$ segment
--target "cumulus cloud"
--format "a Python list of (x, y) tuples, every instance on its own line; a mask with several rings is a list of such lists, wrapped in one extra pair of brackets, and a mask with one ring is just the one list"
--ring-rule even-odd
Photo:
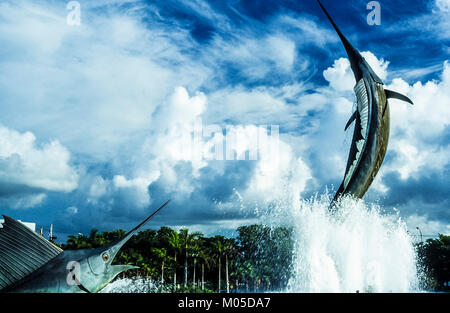
[(448, 0), (436, 0), (436, 5), (439, 9), (440, 10), (444, 12), (449, 12), (450, 10), (450, 1)]
[[(61, 213), (71, 217), (69, 227), (74, 228), (95, 222), (102, 225), (127, 222), (147, 214), (148, 207), (172, 197), (173, 210), (167, 213), (174, 225), (188, 224), (231, 227), (243, 222), (242, 215), (252, 221), (255, 216), (242, 211), (252, 211), (256, 203), (269, 206), (287, 194), (305, 195), (341, 181), (351, 136), (342, 130), (352, 111), (354, 78), (346, 58), (336, 59), (323, 73), (325, 85), (310, 78), (323, 67), (316, 64), (327, 44), (339, 41), (331, 28), (319, 25), (311, 16), (283, 12), (266, 21), (262, 32), (260, 22), (243, 18), (238, 26), (223, 12), (217, 12), (214, 4), (199, 1), (183, 1), (183, 7), (195, 16), (189, 21), (174, 18), (156, 3), (136, 1), (123, 6), (120, 0), (83, 3), (81, 25), (74, 28), (65, 24), (65, 10), (46, 1), (34, 3), (30, 1), (4, 2), (0, 5), (0, 39), (9, 46), (0, 59), (0, 69), (8, 79), (0, 80), (2, 99), (0, 114), (12, 129), (29, 130), (29, 134), (7, 130), (1, 140), (15, 135), (23, 150), (0, 147), (2, 181), (25, 185), (29, 192), (14, 199), (10, 191), (8, 200), (33, 208), (47, 198), (53, 200), (49, 192), (71, 192), (64, 199), (58, 198), (52, 205), (62, 208)], [(393, 172), (405, 181), (422, 178), (424, 167), (438, 171), (447, 165), (448, 145), (434, 146), (432, 141), (440, 141), (447, 126), (444, 118), (448, 111), (448, 64), (440, 81), (410, 84), (392, 74), (388, 69), (389, 63), (368, 51), (362, 54), (380, 77), (387, 80), (389, 88), (409, 95), (417, 104), (414, 108), (392, 101), (392, 138), (388, 157), (374, 186), (386, 194), (395, 188), (387, 180)], [(251, 132), (261, 125), (279, 125), (279, 144), (276, 153), (263, 154), (256, 160), (214, 160), (217, 147), (223, 142), (227, 127)], [(193, 24), (202, 22), (212, 28), (202, 42), (197, 42)], [(235, 146), (238, 155), (245, 150), (252, 138), (246, 134)], [(200, 124), (203, 132), (196, 143), (194, 136), (195, 127)], [(77, 172), (70, 163), (74, 158), (82, 171)], [(426, 110), (431, 105), (439, 107), (435, 112)], [(12, 176), (13, 169), (22, 171)]]
[(449, 124), (450, 109), (448, 105), (450, 101), (450, 65), (445, 61), (440, 81), (429, 81), (424, 84), (417, 82), (411, 85), (399, 78), (395, 78), (387, 88), (401, 92), (411, 97), (414, 103), (412, 107), (394, 99), (390, 101), (392, 132), (390, 143), (390, 149), (396, 153), (396, 157), (390, 165), (392, 170), (396, 169), (400, 172), (402, 179), (406, 179), (412, 175), (423, 173), (422, 168), (440, 171), (449, 163), (450, 146), (446, 143), (440, 143), (444, 136)]
[[(262, 154), (260, 159), (257, 164), (252, 178), (249, 183), (248, 189), (243, 193), (245, 197), (260, 199), (268, 203), (276, 200), (280, 200), (288, 194), (295, 194), (298, 196), (305, 190), (306, 184), (312, 177), (310, 169), (300, 157), (296, 157), (290, 145), (278, 139), (276, 146)], [(260, 196), (264, 193), (264, 197)]]
[[(25, 191), (21, 188), (12, 194), (7, 193), (9, 192), (2, 192), (2, 195), (0, 197), (0, 204), (4, 207), (15, 209), (27, 209), (36, 207), (42, 204), (47, 197), (46, 193), (40, 193), (34, 194), (35, 191), (31, 190), (32, 191)], [(6, 188), (2, 185), (2, 189)]]
[(7, 207), (14, 209), (25, 209), (35, 207), (41, 204), (47, 197), (47, 192), (62, 192), (67, 193), (75, 190), (78, 186), (79, 175), (76, 168), (71, 165), (71, 155), (69, 151), (56, 140), (46, 143), (38, 144), (36, 138), (33, 133), (29, 132), (22, 133), (4, 126), (0, 124), (0, 203)]
[[(88, 195), (86, 202), (95, 206), (102, 206), (104, 211), (112, 211), (119, 214), (126, 207), (128, 212), (146, 212), (147, 208), (153, 203), (152, 195), (149, 190), (151, 185), (158, 183), (169, 193), (176, 191), (178, 196), (188, 196), (194, 189), (190, 182), (200, 175), (198, 171), (208, 164), (201, 156), (197, 158), (195, 154), (192, 136), (194, 124), (206, 108), (206, 96), (200, 92), (191, 97), (185, 87), (176, 87), (171, 96), (166, 100), (166, 105), (156, 112), (153, 121), (149, 134), (144, 134), (134, 147), (135, 151), (132, 155), (126, 156), (129, 166), (124, 166), (121, 159), (117, 159), (118, 164), (114, 169), (117, 174), (107, 177), (100, 175), (92, 176), (87, 172), (84, 181), (84, 190)], [(188, 168), (181, 171), (176, 171), (179, 163), (189, 163)], [(206, 143), (202, 140), (200, 144)]]
[[(356, 82), (352, 71), (351, 71), (349, 59), (345, 58), (341, 58), (334, 61), (333, 66), (326, 69), (323, 73), (324, 78), (329, 82), (331, 87), (338, 91), (345, 91), (352, 90)], [(366, 51), (361, 53), (361, 54), (372, 68), (377, 75), (384, 81), (387, 77), (387, 69), (389, 62), (382, 59), (379, 60), (371, 51)]]
[[(46, 143), (39, 145), (36, 142), (36, 137), (30, 132), (21, 133), (17, 131), (9, 129), (0, 125), (0, 184), (4, 186), (10, 185), (22, 186), (43, 191), (70, 192), (77, 188), (78, 176), (77, 171), (70, 165), (70, 152), (57, 141)], [(44, 197), (40, 195), (32, 199), (32, 203), (39, 203)]]
[[(413, 234), (418, 242), (420, 239), (420, 233), (422, 233), (422, 239), (425, 240), (431, 237), (435, 237), (438, 234), (450, 235), (450, 224), (437, 220), (430, 219), (425, 215), (420, 215), (414, 214), (407, 217), (406, 221), (410, 234)], [(419, 227), (419, 229), (416, 228)]]

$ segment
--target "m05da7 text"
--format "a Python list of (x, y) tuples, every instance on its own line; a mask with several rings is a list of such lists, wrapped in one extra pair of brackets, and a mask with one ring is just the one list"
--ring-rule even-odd
[(266, 308), (269, 306), (270, 302), (271, 299), (269, 297), (263, 298), (241, 297), (232, 297), (228, 298), (223, 298), (222, 301), (222, 307), (225, 308)]

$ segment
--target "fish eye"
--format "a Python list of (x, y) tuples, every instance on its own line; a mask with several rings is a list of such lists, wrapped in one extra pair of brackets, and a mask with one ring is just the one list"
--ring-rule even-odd
[(108, 253), (104, 253), (102, 256), (102, 258), (105, 262), (109, 260), (109, 254)]

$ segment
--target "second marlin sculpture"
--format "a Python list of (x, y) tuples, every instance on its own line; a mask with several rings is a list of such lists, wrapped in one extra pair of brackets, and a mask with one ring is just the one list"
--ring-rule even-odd
[(136, 227), (130, 231), (121, 239), (107, 246), (94, 249), (70, 250), (63, 250), (14, 219), (4, 215), (5, 221), (0, 229), (0, 292), (29, 293), (91, 293), (98, 292), (120, 273), (138, 267), (130, 265), (113, 265), (113, 260), (123, 245), (140, 229), (164, 207), (170, 202), (168, 201), (159, 208)]
[(336, 209), (336, 203), (343, 195), (350, 195), (356, 198), (362, 198), (368, 189), (375, 177), (384, 159), (388, 145), (390, 122), (389, 107), (388, 98), (394, 98), (408, 102), (412, 104), (414, 103), (407, 97), (391, 90), (384, 89), (382, 80), (376, 74), (363, 57), (350, 43), (342, 33), (319, 0), (317, 1), (327, 16), (341, 40), (347, 53), (356, 82), (354, 89), (357, 100), (357, 107), (345, 127), (345, 131), (355, 121), (354, 132), (344, 178), (330, 205), (330, 209)]

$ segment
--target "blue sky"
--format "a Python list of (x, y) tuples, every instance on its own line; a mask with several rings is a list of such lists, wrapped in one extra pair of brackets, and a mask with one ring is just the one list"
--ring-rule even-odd
[[(152, 223), (152, 227), (167, 225), (174, 227), (186, 226), (209, 234), (226, 233), (240, 225), (260, 221), (273, 213), (292, 210), (282, 206), (287, 193), (307, 198), (338, 187), (343, 177), (352, 131), (343, 132), (355, 100), (352, 90), (354, 82), (343, 47), (316, 1), (211, 1), (195, 0), (187, 1), (80, 0), (81, 24), (67, 25), (67, 1), (19, 1), (1, 1), (0, 11), (0, 213), (48, 227), (51, 222), (60, 236), (97, 229), (130, 228), (169, 198), (173, 201)], [(413, 232), (418, 225), (425, 234), (450, 233), (449, 169), (450, 67), (448, 63), (450, 48), (450, 4), (448, 0), (422, 1), (381, 1), (381, 25), (369, 26), (366, 21), (368, 1), (327, 1), (323, 3), (349, 40), (360, 50), (389, 88), (407, 94), (415, 103), (414, 107), (391, 100), (391, 135), (387, 155), (381, 170), (365, 199), (379, 204), (388, 211), (396, 207)], [(232, 161), (180, 159), (173, 154), (180, 140), (172, 131), (181, 125), (191, 125), (200, 119), (204, 125), (243, 127), (247, 130), (256, 125), (279, 125), (279, 162), (268, 159)], [(211, 138), (203, 138), (205, 143), (211, 144)]]

